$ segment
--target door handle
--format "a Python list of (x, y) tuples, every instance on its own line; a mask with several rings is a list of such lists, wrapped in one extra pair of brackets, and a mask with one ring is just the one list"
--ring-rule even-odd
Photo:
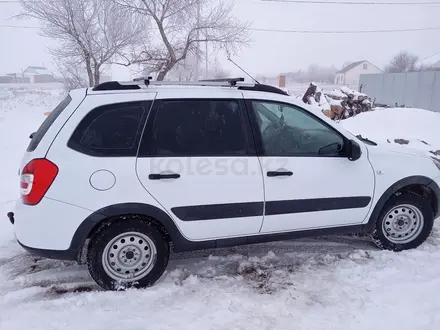
[(285, 176), (292, 176), (293, 174), (293, 172), (289, 171), (268, 171), (267, 174), (268, 177), (272, 177)]
[(154, 180), (171, 179), (176, 179), (180, 178), (180, 174), (176, 174), (172, 173), (174, 174), (150, 174), (149, 177), (150, 180)]

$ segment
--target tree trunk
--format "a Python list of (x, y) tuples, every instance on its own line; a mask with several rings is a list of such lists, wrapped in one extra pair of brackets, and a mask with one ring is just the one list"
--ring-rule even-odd
[(159, 81), (163, 81), (165, 77), (170, 70), (171, 69), (165, 68), (164, 69), (160, 71), (158, 75), (156, 80)]
[(87, 71), (89, 82), (89, 87), (93, 87), (94, 85), (94, 79), (91, 65), (91, 61), (90, 56), (85, 56), (86, 69)]
[(95, 63), (94, 70), (94, 81), (95, 85), (98, 85), (100, 82), (100, 66)]

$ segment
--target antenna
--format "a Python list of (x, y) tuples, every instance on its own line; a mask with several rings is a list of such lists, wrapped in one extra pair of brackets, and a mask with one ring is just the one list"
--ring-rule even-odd
[(242, 71), (254, 81), (257, 83), (255, 84), (261, 84), (247, 72), (236, 63), (229, 57), (228, 58), (229, 62), (230, 61)]

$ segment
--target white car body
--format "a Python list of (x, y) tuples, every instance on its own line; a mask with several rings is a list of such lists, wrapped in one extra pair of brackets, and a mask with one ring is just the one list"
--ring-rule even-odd
[[(35, 150), (25, 153), (20, 168), (20, 173), (32, 159), (45, 158), (57, 165), (59, 172), (38, 205), (26, 205), (21, 201), (17, 203), (13, 216), (16, 238), (26, 249), (49, 257), (78, 260), (89, 236), (100, 222), (112, 216), (136, 212), (152, 217), (165, 228), (177, 251), (267, 241), (323, 233), (343, 232), (369, 228), (372, 220), (386, 200), (399, 189), (425, 189), (433, 195), (433, 208), (438, 216), (440, 170), (429, 157), (411, 154), (404, 149), (390, 150), (382, 146), (367, 145), (320, 112), (292, 97), (273, 93), (224, 87), (192, 86), (183, 88), (171, 86), (151, 86), (137, 90), (115, 90), (97, 91), (86, 89), (70, 91), (72, 100), (50, 127)], [(90, 111), (100, 106), (121, 102), (150, 101), (154, 104), (160, 100), (175, 99), (197, 99), (202, 98), (213, 99), (256, 100), (284, 103), (308, 111), (336, 130), (348, 140), (355, 140), (361, 151), (360, 158), (353, 161), (345, 157), (272, 157), (260, 155), (209, 157), (98, 157), (84, 154), (66, 146), (73, 131)], [(162, 173), (179, 173), (180, 180), (149, 180), (149, 175), (158, 171)], [(268, 177), (265, 172), (291, 170), (292, 175), (285, 177)], [(332, 200), (340, 206), (332, 207)], [(245, 172), (235, 173), (234, 168)], [(324, 209), (318, 209), (321, 202)], [(231, 204), (231, 209), (223, 208)]]

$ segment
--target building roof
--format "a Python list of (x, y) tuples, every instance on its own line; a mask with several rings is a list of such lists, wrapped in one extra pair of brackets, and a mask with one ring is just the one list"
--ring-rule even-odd
[(353, 62), (337, 72), (337, 74), (342, 73), (344, 73), (350, 71), (350, 70), (364, 62), (366, 62), (366, 60), (362, 60), (362, 61)]
[(430, 68), (440, 68), (440, 60), (436, 62), (431, 65), (430, 64)]
[(47, 68), (38, 66), (29, 66), (24, 72), (24, 74), (28, 74), (43, 75), (53, 75)]
[(48, 70), (44, 67), (40, 66), (31, 66), (27, 67), (30, 68), (38, 70)]

